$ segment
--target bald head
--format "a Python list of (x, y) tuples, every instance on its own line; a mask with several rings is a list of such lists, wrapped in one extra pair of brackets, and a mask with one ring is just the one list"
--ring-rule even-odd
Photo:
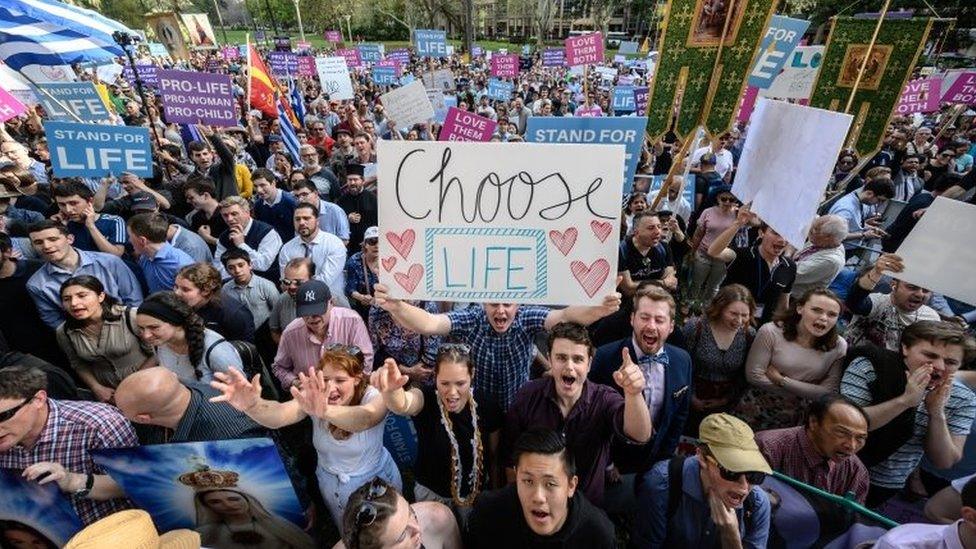
[(175, 373), (163, 367), (153, 367), (133, 373), (125, 378), (116, 389), (115, 396), (116, 405), (129, 420), (138, 423), (169, 426), (179, 421), (185, 411), (190, 391), (182, 385)]

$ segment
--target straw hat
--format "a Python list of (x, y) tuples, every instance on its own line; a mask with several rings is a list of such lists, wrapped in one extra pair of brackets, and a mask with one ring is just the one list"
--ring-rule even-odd
[(184, 529), (171, 531), (160, 536), (157, 531), (149, 514), (141, 510), (125, 510), (113, 514), (90, 525), (78, 533), (65, 545), (65, 549), (99, 549), (112, 548), (143, 549), (198, 549), (202, 546), (198, 532)]

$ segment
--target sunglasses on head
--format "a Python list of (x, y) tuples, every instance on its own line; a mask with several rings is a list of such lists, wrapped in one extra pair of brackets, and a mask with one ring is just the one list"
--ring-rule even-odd
[(739, 482), (741, 477), (744, 475), (748, 484), (753, 485), (758, 485), (763, 483), (766, 477), (766, 474), (762, 472), (734, 472), (726, 469), (712, 456), (711, 460), (716, 466), (722, 479), (731, 482)]
[(354, 530), (353, 535), (351, 540), (356, 548), (359, 544), (359, 537), (363, 529), (372, 525), (376, 520), (379, 513), (379, 509), (375, 501), (385, 495), (387, 491), (387, 486), (379, 479), (375, 478), (370, 482), (368, 491), (355, 516)]
[(11, 419), (24, 407), (34, 399), (35, 395), (28, 398), (18, 405), (13, 408), (7, 410), (0, 413), (0, 423), (6, 422)]
[(439, 346), (438, 351), (437, 350), (438, 355), (441, 355), (453, 352), (464, 355), (470, 355), (471, 349), (469, 345), (462, 343), (446, 343)]
[(328, 345), (323, 349), (326, 351), (338, 351), (347, 353), (354, 356), (363, 356), (362, 350), (358, 347), (336, 343)]

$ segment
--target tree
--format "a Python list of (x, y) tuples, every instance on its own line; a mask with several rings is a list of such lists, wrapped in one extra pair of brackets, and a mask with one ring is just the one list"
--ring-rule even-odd
[(534, 0), (535, 4), (534, 17), (533, 16), (534, 31), (536, 35), (536, 46), (541, 49), (544, 45), (545, 39), (553, 25), (554, 14), (556, 9), (555, 0)]

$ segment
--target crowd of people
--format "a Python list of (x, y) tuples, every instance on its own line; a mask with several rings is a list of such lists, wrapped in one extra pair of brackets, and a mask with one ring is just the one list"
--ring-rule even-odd
[[(437, 122), (401, 130), (386, 115), (368, 71), (353, 71), (355, 100), (331, 100), (312, 77), (296, 81), (305, 115), (297, 124), (298, 158), (286, 149), (280, 122), (248, 108), (243, 66), (196, 53), (191, 61), (150, 60), (158, 65), (231, 72), (238, 90), (240, 127), (216, 128), (168, 123), (151, 88), (144, 99), (128, 80), (105, 81), (120, 124), (153, 127), (153, 178), (125, 172), (101, 179), (54, 177), (40, 106), (5, 123), (0, 143), (0, 467), (22, 471), (25, 478), (58, 485), (87, 526), (134, 506), (122, 490), (89, 456), (93, 449), (269, 436), (279, 445), (315, 541), (352, 548), (455, 547), (766, 547), (775, 508), (760, 484), (775, 470), (832, 494), (847, 495), (875, 510), (901, 495), (930, 496), (929, 518), (954, 527), (910, 525), (890, 531), (877, 547), (904, 547), (923, 536), (976, 544), (976, 483), (976, 444), (968, 438), (976, 417), (974, 307), (897, 278), (905, 260), (894, 253), (936, 196), (973, 201), (976, 128), (970, 115), (947, 127), (945, 114), (893, 118), (882, 150), (868, 162), (842, 151), (807, 246), (796, 250), (734, 195), (731, 186), (748, 128), (736, 128), (680, 158), (681, 141), (673, 134), (645, 143), (630, 194), (621, 198), (618, 288), (597, 306), (552, 307), (503, 303), (410, 302), (394, 299), (379, 280), (376, 144), (380, 139), (437, 140)], [(582, 76), (534, 61), (518, 78), (510, 100), (488, 99), (488, 62), (454, 56), (441, 61), (415, 59), (407, 69), (420, 78), (433, 67), (452, 70), (458, 107), (498, 121), (494, 142), (522, 142), (529, 116), (612, 116), (612, 84), (594, 70)], [(414, 464), (398, 463), (383, 444), (388, 413), (412, 418), (419, 446)], [(285, 526), (265, 526), (251, 547), (310, 547)], [(617, 78), (640, 84), (646, 74), (617, 62)], [(225, 543), (219, 528), (200, 527), (203, 545)], [(670, 174), (667, 192), (650, 191), (651, 176)], [(882, 226), (886, 204), (903, 202), (901, 213)], [(221, 491), (197, 504), (209, 510), (222, 506)]]

